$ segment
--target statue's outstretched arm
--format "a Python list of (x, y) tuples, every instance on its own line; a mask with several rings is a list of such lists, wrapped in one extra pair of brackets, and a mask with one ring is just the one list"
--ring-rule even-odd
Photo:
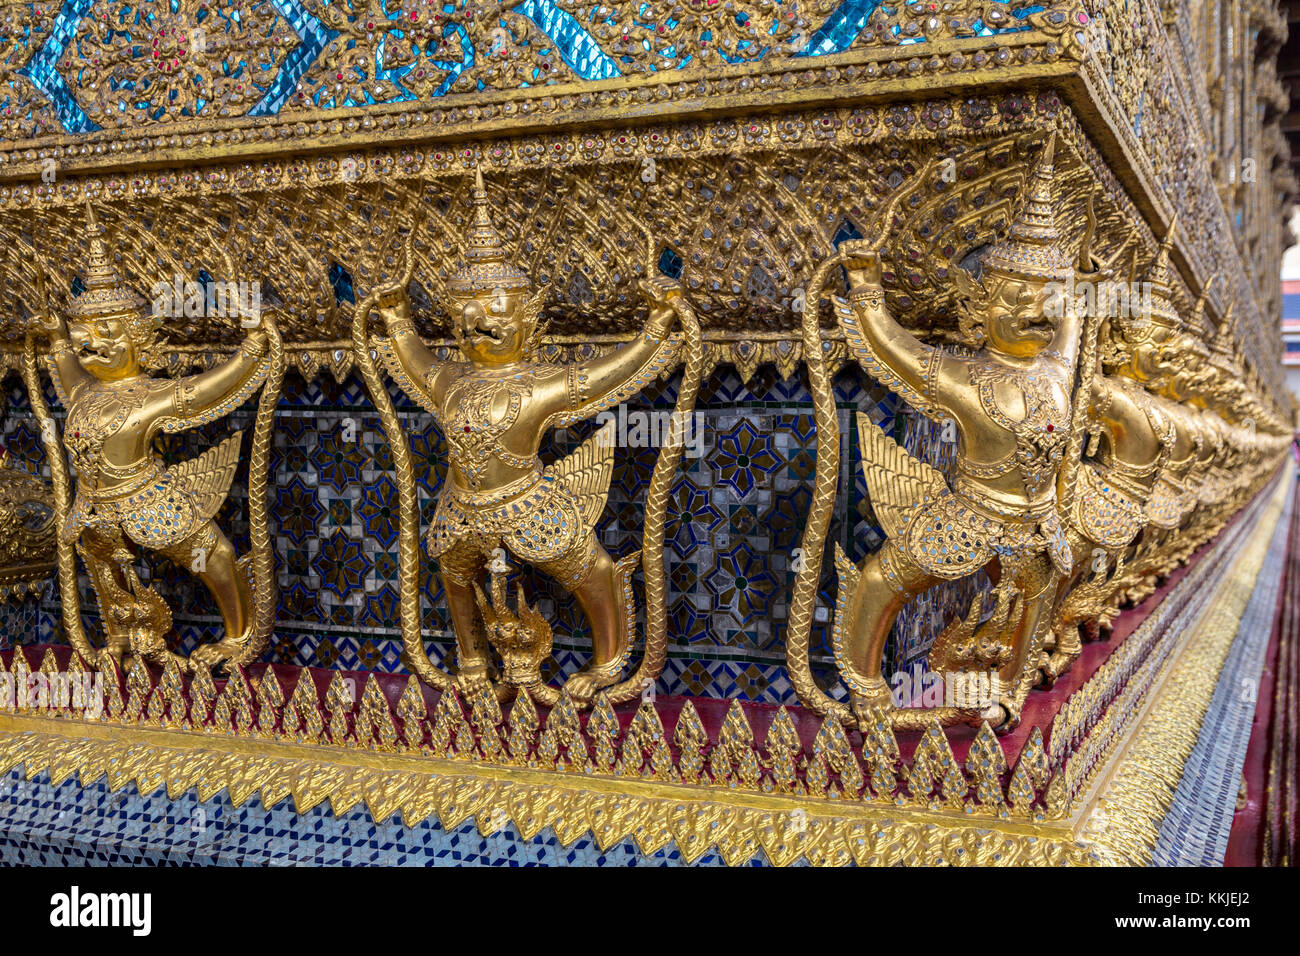
[(885, 305), (881, 265), (878, 250), (863, 240), (843, 243), (841, 250), (849, 281), (849, 345), (867, 370), (875, 377), (929, 417), (935, 418), (946, 403), (948, 384), (961, 362), (940, 348), (924, 343), (895, 320)]
[(50, 346), (47, 359), (56, 390), (63, 405), (67, 408), (69, 395), (79, 386), (92, 380), (93, 376), (82, 366), (75, 353), (75, 347), (71, 341), (65, 319), (54, 311), (50, 306), (45, 274), (39, 264), (36, 271), (37, 313), (35, 322), (40, 331), (47, 337)]
[[(257, 327), (248, 334), (233, 358), (205, 372), (176, 379), (172, 391), (172, 413), (163, 417), (160, 426), (164, 431), (173, 432), (185, 430), (218, 419), (243, 404), (262, 385), (269, 368), (269, 335), (265, 328)], [(269, 318), (264, 316), (263, 321), (268, 322)]]
[(680, 286), (666, 278), (641, 282), (641, 288), (650, 303), (650, 315), (640, 334), (631, 342), (606, 355), (590, 361), (568, 365), (564, 408), (553, 416), (548, 426), (559, 427), (588, 418), (635, 395), (656, 379), (675, 363), (682, 340), (680, 333), (669, 334), (669, 330), (679, 311), (690, 308), (681, 295)]
[(389, 373), (403, 390), (424, 407), (436, 414), (435, 384), (441, 371), (451, 364), (438, 358), (421, 340), (411, 319), (410, 302), (404, 291), (398, 289), (381, 296), (375, 308), (384, 323), (388, 339), (377, 343), (380, 357)]
[[(1094, 206), (1094, 192), (1089, 192), (1085, 212), (1087, 226), (1076, 260), (1076, 284), (1081, 287), (1091, 285), (1095, 293), (1105, 289), (1114, 276), (1113, 271), (1093, 254), (1092, 250), (1097, 224)], [(1088, 320), (1086, 310), (1077, 308), (1060, 309), (1061, 317), (1048, 350), (1057, 353), (1070, 367), (1075, 367), (1079, 359), (1084, 337), (1084, 327)], [(1104, 308), (1094, 295), (1095, 308)], [(1095, 335), (1101, 331), (1097, 324), (1092, 341), (1096, 342)], [(1097, 375), (1095, 380), (1100, 381), (1102, 376)]]
[[(1060, 319), (1048, 350), (1057, 353), (1069, 366), (1075, 366), (1079, 360), (1081, 345), (1084, 338), (1084, 327), (1087, 317), (1083, 310), (1067, 309)], [(1102, 279), (1092, 279), (1085, 273), (1080, 273), (1080, 281), (1093, 281), (1099, 285), (1109, 277), (1109, 273), (1098, 273)]]

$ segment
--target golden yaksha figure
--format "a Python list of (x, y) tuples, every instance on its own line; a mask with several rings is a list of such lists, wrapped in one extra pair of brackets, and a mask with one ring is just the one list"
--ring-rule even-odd
[[(987, 716), (996, 725), (1016, 724), (1050, 617), (1056, 575), (1069, 573), (1072, 557), (1057, 514), (1057, 479), (1071, 427), (1071, 394), (1079, 337), (1079, 317), (1071, 310), (1057, 318), (1046, 308), (1048, 297), (1071, 279), (1074, 271), (1056, 224), (1052, 137), (1029, 181), (1029, 194), (1008, 235), (988, 252), (979, 280), (957, 268), (966, 337), (977, 349), (968, 356), (925, 344), (897, 322), (885, 308), (879, 249), (861, 241), (840, 246), (849, 282), (849, 308), (839, 314), (850, 346), (869, 372), (932, 420), (955, 423), (957, 443), (956, 476), (950, 489), (939, 472), (913, 458), (874, 425), (859, 416), (864, 471), (872, 505), (889, 540), (857, 570), (837, 554), (842, 588), (832, 643), (859, 723), (891, 705), (890, 689), (880, 672), (886, 639), (901, 608), (936, 583), (964, 578), (988, 566), (999, 566), (998, 605), (993, 618), (977, 629), (978, 607), (944, 631), (929, 655), (932, 672), (997, 671)], [(958, 710), (920, 712), (945, 723), (981, 720), (981, 709), (967, 701)], [(891, 710), (895, 723), (916, 717), (917, 711)]]
[(384, 293), (377, 304), (389, 335), (375, 344), (392, 377), (436, 419), (450, 447), (450, 467), (427, 538), (428, 556), (438, 560), (458, 645), (458, 684), (463, 692), (474, 692), (488, 684), (489, 652), (474, 587), (485, 581), (490, 566), (502, 571), (505, 552), (544, 571), (575, 596), (593, 631), (593, 657), (588, 666), (568, 679), (566, 688), (579, 703), (618, 681), (627, 660), (633, 631), (634, 611), (628, 579), (636, 558), (629, 556), (616, 563), (597, 540), (594, 528), (605, 504), (613, 463), (613, 443), (599, 432), (567, 458), (544, 468), (537, 455), (546, 431), (584, 420), (638, 393), (674, 363), (682, 336), (668, 333), (678, 311), (688, 308), (675, 285), (665, 279), (641, 285), (650, 302), (649, 320), (635, 340), (612, 353), (584, 363), (548, 364), (535, 360), (544, 291), (530, 297), (529, 277), (512, 262), (491, 220), (481, 172), (476, 172), (472, 220), (462, 266), (448, 281), (453, 333), (464, 360), (441, 360), (422, 343), (412, 324), (405, 289)]
[(212, 518), (226, 499), (240, 456), (240, 432), (196, 458), (167, 468), (151, 450), (155, 435), (187, 430), (218, 419), (243, 404), (259, 387), (268, 373), (270, 333), (261, 326), (250, 331), (234, 359), (202, 373), (175, 379), (150, 377), (141, 363), (154, 346), (163, 316), (152, 316), (144, 300), (120, 280), (91, 207), (87, 206), (89, 259), (83, 274), (85, 291), (69, 300), (66, 320), (49, 311), (38, 320), (50, 343), (48, 358), (56, 389), (67, 412), (63, 441), (77, 474), (75, 499), (60, 531), (65, 541), (78, 543), (103, 611), (108, 656), (119, 663), (128, 651), (160, 664), (170, 656), (164, 639), (171, 622), (167, 606), (153, 589), (141, 585), (132, 566), (136, 546), (158, 552), (200, 577), (219, 607), (225, 631), (223, 640), (196, 648), (190, 661), (210, 668), (239, 655), (253, 637), (255, 610), (248, 558), (237, 559), (234, 547)]

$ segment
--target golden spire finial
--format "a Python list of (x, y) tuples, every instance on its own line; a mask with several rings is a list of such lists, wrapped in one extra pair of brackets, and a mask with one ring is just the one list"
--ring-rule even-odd
[(1177, 226), (1178, 217), (1176, 213), (1171, 220), (1147, 275), (1148, 280), (1154, 283), (1168, 294), (1172, 289), (1172, 283), (1170, 257)]
[(1211, 361), (1223, 371), (1235, 373), (1240, 371), (1235, 339), (1233, 315), (1236, 301), (1230, 301), (1226, 307), (1210, 346)]
[(475, 170), (475, 181), (473, 189), (472, 200), (474, 207), (474, 228), (490, 230), (495, 238), (495, 230), (492, 224), (488, 208), (488, 201), (481, 168), (476, 161)]
[(1218, 276), (1211, 276), (1202, 288), (1194, 306), (1193, 321), (1199, 325), (1204, 313), (1209, 293), (1214, 286)]
[(1145, 278), (1151, 284), (1152, 319), (1163, 325), (1176, 328), (1181, 324), (1172, 300), (1174, 284), (1174, 273), (1171, 264), (1171, 252), (1177, 227), (1177, 214), (1170, 221), (1156, 255), (1148, 269)]

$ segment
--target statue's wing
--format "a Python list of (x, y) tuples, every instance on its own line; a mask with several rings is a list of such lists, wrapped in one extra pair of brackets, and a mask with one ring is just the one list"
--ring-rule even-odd
[(611, 419), (575, 451), (563, 459), (547, 467), (545, 473), (554, 479), (577, 500), (580, 511), (589, 527), (595, 525), (604, 509), (613, 470), (615, 429), (615, 424)]
[(892, 539), (902, 533), (908, 515), (927, 502), (947, 492), (946, 481), (940, 472), (909, 454), (863, 413), (858, 413), (857, 420), (863, 471), (873, 509), (886, 535)]
[(225, 501), (240, 459), (242, 431), (233, 434), (222, 442), (195, 458), (181, 463), (169, 469), (170, 475), (178, 487), (193, 496), (200, 519), (205, 520), (213, 517)]

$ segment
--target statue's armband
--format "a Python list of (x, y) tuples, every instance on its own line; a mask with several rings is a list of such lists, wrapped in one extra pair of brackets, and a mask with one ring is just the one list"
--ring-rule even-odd
[(65, 388), (58, 365), (56, 353), (51, 352), (45, 356), (45, 361), (59, 402), (66, 411), (70, 406), (71, 396), (76, 394), (78, 388), (74, 386), (70, 394)]
[(261, 387), (270, 371), (271, 357), (263, 355), (258, 361), (254, 368), (230, 394), (213, 405), (203, 406), (199, 394), (199, 376), (189, 376), (176, 379), (172, 384), (173, 392), (172, 405), (176, 414), (161, 418), (157, 426), (164, 432), (175, 433), (208, 424), (222, 418), (241, 406)]
[(372, 342), (381, 365), (402, 391), (427, 411), (437, 417), (439, 412), (433, 397), (433, 381), (446, 367), (441, 364), (434, 365), (425, 373), (424, 381), (419, 381), (411, 376), (403, 365), (390, 337), (375, 337)]

